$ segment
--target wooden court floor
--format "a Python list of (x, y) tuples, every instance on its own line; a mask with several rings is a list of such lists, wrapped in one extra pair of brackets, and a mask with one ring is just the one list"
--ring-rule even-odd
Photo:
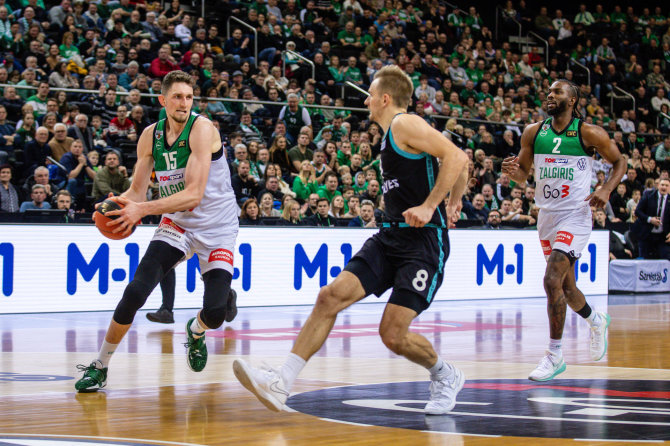
[(107, 387), (96, 394), (76, 394), (72, 385), (79, 375), (75, 367), (94, 359), (112, 313), (11, 314), (0, 316), (0, 445), (44, 446), (118, 444), (263, 445), (530, 445), (641, 444), (670, 442), (670, 296), (591, 296), (589, 300), (612, 315), (608, 354), (600, 363), (591, 362), (588, 351), (589, 330), (585, 322), (570, 312), (567, 319), (563, 347), (568, 370), (550, 383), (533, 383), (526, 378), (545, 351), (548, 333), (544, 299), (436, 302), (412, 327), (429, 338), (444, 357), (465, 371), (467, 381), (452, 415), (428, 418), (420, 411), (428, 396), (428, 372), (387, 351), (376, 331), (383, 307), (380, 303), (358, 304), (340, 315), (329, 340), (303, 371), (288, 402), (289, 411), (276, 414), (268, 411), (233, 378), (232, 361), (238, 357), (279, 366), (311, 308), (307, 307), (241, 308), (235, 321), (208, 335), (209, 363), (202, 373), (194, 373), (185, 365), (184, 324), (195, 311), (178, 309), (174, 326), (149, 323), (142, 312), (111, 362)]

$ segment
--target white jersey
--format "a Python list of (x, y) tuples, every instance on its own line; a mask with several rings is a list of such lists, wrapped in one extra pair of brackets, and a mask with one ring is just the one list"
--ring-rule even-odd
[[(219, 232), (223, 229), (234, 229), (237, 233), (238, 223), (238, 207), (232, 186), (229, 168), (222, 147), (218, 152), (213, 153), (208, 178), (203, 196), (199, 205), (194, 208), (178, 212), (163, 214), (181, 229), (205, 233), (212, 232)], [(154, 163), (161, 199), (185, 189), (185, 170), (191, 152), (189, 144), (190, 131), (195, 121), (200, 115), (192, 113), (182, 132), (172, 145), (168, 148), (165, 137), (165, 119), (159, 121), (154, 128), (153, 141), (153, 153)]]
[(581, 208), (589, 204), (584, 201), (591, 192), (591, 177), (593, 159), (586, 153), (581, 136), (581, 120), (574, 118), (562, 132), (556, 132), (552, 125), (552, 117), (543, 122), (537, 134), (533, 145), (536, 187), (535, 202), (542, 209), (551, 211), (560, 210), (572, 210)]

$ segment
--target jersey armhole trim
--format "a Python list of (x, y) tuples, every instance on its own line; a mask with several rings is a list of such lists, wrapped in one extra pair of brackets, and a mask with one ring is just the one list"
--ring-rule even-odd
[(397, 113), (393, 118), (390, 124), (387, 132), (389, 137), (390, 142), (392, 147), (397, 154), (403, 157), (408, 159), (419, 160), (425, 158), (425, 154), (416, 154), (408, 152), (400, 148), (396, 143), (393, 137), (391, 128), (394, 118), (404, 113)]
[(541, 123), (538, 127), (536, 132), (531, 146), (533, 151), (533, 157), (535, 154), (534, 150), (536, 141), (541, 130), (544, 125), (546, 124), (547, 120), (545, 120), (541, 122)]
[(582, 126), (584, 122), (580, 119), (578, 121), (578, 135), (582, 150), (584, 152), (585, 156), (591, 157), (595, 152), (595, 150), (593, 150), (594, 153), (589, 153), (590, 149), (586, 146), (583, 140), (582, 133)]

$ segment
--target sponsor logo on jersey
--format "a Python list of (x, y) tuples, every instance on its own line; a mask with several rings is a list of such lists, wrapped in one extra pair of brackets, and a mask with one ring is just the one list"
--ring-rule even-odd
[(575, 130), (570, 130), (566, 132), (566, 136), (569, 137), (577, 137), (577, 131)]
[(157, 132), (156, 130), (156, 139), (158, 140), (162, 139), (163, 135), (163, 131), (162, 130), (158, 130)]
[(178, 144), (178, 148), (184, 148), (186, 145), (186, 141), (184, 140), (180, 140)]
[(539, 175), (539, 180), (546, 179), (562, 179), (572, 181), (574, 178), (574, 169), (570, 167), (542, 167), (541, 165)]
[(555, 243), (563, 243), (569, 246), (570, 246), (574, 238), (574, 235), (568, 232), (564, 231), (558, 231), (555, 239)]
[(580, 158), (577, 162), (577, 166), (580, 171), (584, 171), (586, 168), (587, 163), (585, 158)]
[(168, 175), (163, 175), (159, 176), (159, 181), (161, 181), (165, 182), (179, 180), (183, 178), (185, 173), (181, 172), (180, 172)]
[(546, 136), (548, 131), (550, 127), (550, 124), (548, 123), (544, 123), (541, 129), (540, 136)]
[(210, 263), (215, 261), (219, 261), (228, 263), (233, 266), (233, 253), (228, 250), (220, 248), (215, 250), (211, 252), (208, 261)]
[(386, 139), (385, 137), (382, 141), (380, 148), (380, 151), (383, 151), (385, 149), (386, 145)]
[(544, 161), (545, 163), (554, 164), (566, 164), (568, 163), (568, 159), (564, 158), (553, 158), (545, 157)]

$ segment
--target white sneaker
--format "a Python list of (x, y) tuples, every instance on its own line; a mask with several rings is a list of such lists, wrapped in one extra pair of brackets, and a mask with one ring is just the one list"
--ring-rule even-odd
[(608, 347), (607, 334), (611, 319), (607, 313), (597, 312), (602, 321), (600, 325), (591, 327), (590, 342), (590, 353), (593, 361), (598, 361), (602, 359), (606, 353)]
[(277, 370), (265, 365), (261, 368), (252, 367), (243, 360), (238, 359), (233, 361), (233, 368), (235, 376), (245, 388), (251, 392), (269, 409), (277, 412), (281, 411), (290, 393), (285, 389), (284, 382)]
[(452, 383), (446, 380), (431, 380), (430, 389), (430, 399), (425, 408), (426, 415), (442, 415), (448, 413), (455, 407), (457, 395), (464, 386), (465, 378), (464, 373), (456, 367), (452, 366), (454, 371), (454, 375)]
[(538, 365), (530, 374), (528, 378), (534, 381), (548, 381), (566, 370), (566, 365), (562, 357), (558, 357), (547, 350), (547, 355), (540, 361)]

